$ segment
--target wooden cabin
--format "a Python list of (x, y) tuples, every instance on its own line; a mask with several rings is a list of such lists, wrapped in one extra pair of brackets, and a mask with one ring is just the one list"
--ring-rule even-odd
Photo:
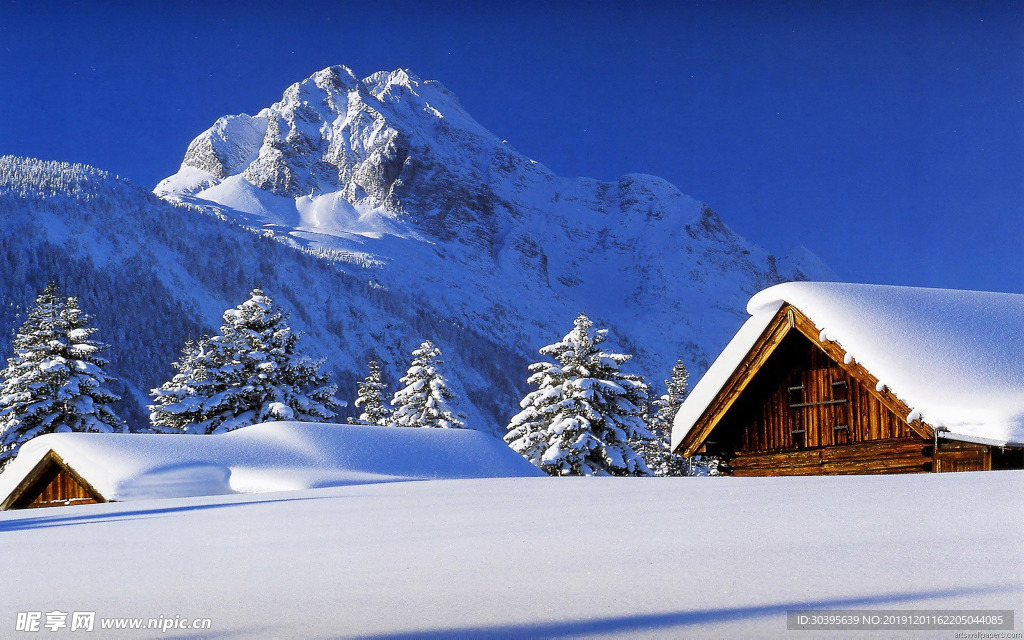
[[(926, 390), (914, 389), (924, 405), (910, 406), (900, 395), (898, 380), (906, 380), (908, 387), (918, 383), (917, 376), (928, 379), (928, 362), (922, 362), (921, 348), (935, 348), (940, 358), (951, 353), (944, 344), (926, 345), (929, 337), (937, 340), (944, 335), (926, 336), (893, 325), (894, 317), (865, 319), (873, 310), (869, 295), (849, 295), (864, 306), (860, 315), (835, 292), (863, 294), (855, 285), (794, 283), (766, 290), (751, 300), (757, 312), (727, 348), (728, 353), (711, 367), (708, 385), (703, 378), (681, 410), (675, 424), (675, 451), (684, 455), (717, 455), (724, 473), (742, 476), (860, 474), (971, 471), (1024, 468), (1024, 445), (1007, 437), (1002, 420), (990, 434), (983, 423), (966, 422), (964, 433), (929, 422), (929, 416), (971, 414), (946, 406), (935, 406), (932, 412), (927, 403), (940, 404), (941, 390), (929, 395)], [(830, 321), (825, 326), (836, 326), (835, 337), (814, 322), (797, 304), (786, 301), (785, 296), (805, 300), (814, 313), (824, 304)], [(844, 335), (878, 362), (885, 372), (874, 372), (843, 347)], [(970, 390), (949, 390), (953, 404), (971, 396)], [(811, 287), (822, 287), (830, 295), (791, 295)], [(915, 338), (904, 355), (898, 342), (901, 334)], [(908, 288), (882, 288), (890, 301)], [(979, 390), (977, 414), (985, 413), (984, 390)], [(913, 370), (897, 375), (903, 355)], [(879, 326), (858, 332), (855, 324), (877, 322)], [(978, 349), (973, 336), (959, 336)], [(883, 315), (892, 315), (894, 304), (890, 302)], [(1024, 303), (1024, 296), (1014, 296), (1013, 303)], [(1018, 360), (1024, 370), (1024, 354), (1021, 350)], [(772, 299), (766, 312), (764, 298)], [(1013, 394), (1013, 384), (1002, 392)], [(892, 376), (892, 388), (884, 382)]]
[(0, 504), (0, 510), (38, 508), (107, 502), (107, 500), (72, 468), (66, 464), (56, 452), (50, 450), (32, 469)]

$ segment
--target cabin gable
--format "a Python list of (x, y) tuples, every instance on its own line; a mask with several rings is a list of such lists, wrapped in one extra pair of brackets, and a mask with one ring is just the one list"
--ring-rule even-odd
[(676, 450), (686, 455), (705, 454), (721, 456), (728, 470), (736, 475), (788, 475), (850, 473), (889, 473), (992, 468), (989, 447), (967, 444), (963, 451), (954, 451), (962, 446), (943, 442), (937, 458), (934, 446), (934, 430), (919, 419), (907, 422), (910, 409), (834, 343), (823, 339), (815, 326), (797, 307), (783, 305)]
[(107, 502), (108, 501), (73, 469), (62, 460), (52, 449), (39, 462), (0, 505), (0, 510), (38, 508)]
[(725, 471), (740, 476), (942, 472), (1024, 468), (1024, 450), (941, 438), (932, 427), (918, 418), (908, 421), (912, 411), (836, 343), (825, 340), (812, 322), (798, 309), (786, 303), (777, 313), (675, 450), (685, 455), (706, 454), (722, 458)]
[(755, 373), (744, 392), (723, 415), (709, 437), (737, 452), (746, 453), (799, 450), (824, 446), (845, 445), (886, 439), (919, 437), (910, 428), (906, 421), (880, 402), (860, 380), (848, 372), (799, 332), (788, 333), (761, 368)]
[(913, 431), (905, 420), (882, 402), (862, 380), (845, 369), (800, 331), (790, 331), (782, 339), (748, 383), (743, 393), (722, 416), (705, 441), (705, 450), (722, 457), (734, 475), (873, 473), (908, 473), (930, 471), (933, 466), (933, 443)]
[[(752, 450), (764, 451), (844, 444), (889, 437), (913, 436), (930, 441), (934, 436), (931, 427), (919, 419), (909, 422), (904, 419), (911, 410), (885, 387), (879, 388), (877, 379), (858, 363), (848, 358), (842, 348), (832, 342), (821, 340), (819, 331), (800, 310), (786, 303), (778, 312), (676, 449), (685, 456), (716, 452), (716, 444), (721, 446), (718, 429), (742, 418), (733, 418), (733, 409), (738, 407), (740, 416), (746, 416), (752, 404), (761, 404), (765, 432), (749, 435)], [(848, 429), (841, 428), (845, 419)]]

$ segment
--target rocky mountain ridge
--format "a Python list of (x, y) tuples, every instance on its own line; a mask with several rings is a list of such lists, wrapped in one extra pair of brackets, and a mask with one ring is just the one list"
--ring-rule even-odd
[(628, 174), (615, 182), (560, 177), (477, 124), (445, 86), (403, 70), (375, 73), (360, 80), (350, 69), (342, 66), (326, 68), (287, 88), (280, 101), (253, 115), (223, 116), (189, 145), (179, 172), (161, 182), (154, 192), (169, 200), (206, 206), (240, 222), (346, 261), (385, 288), (420, 296), (425, 307), (511, 342), (526, 354), (561, 334), (579, 309), (610, 325), (658, 371), (682, 356), (700, 370), (738, 324), (746, 299), (756, 291), (782, 280), (828, 279), (832, 272), (804, 248), (780, 258), (731, 231), (710, 207), (687, 196), (660, 177)]

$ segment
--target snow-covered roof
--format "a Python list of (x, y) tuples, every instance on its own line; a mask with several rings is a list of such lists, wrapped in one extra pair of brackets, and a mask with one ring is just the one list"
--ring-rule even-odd
[(0, 501), (4, 500), (51, 449), (107, 500), (127, 500), (305, 489), (350, 484), (407, 480), (537, 476), (543, 473), (496, 438), (469, 429), (431, 429), (283, 422), (273, 422), (250, 426), (220, 435), (69, 433), (43, 435), (28, 441), (0, 476)]
[(779, 309), (787, 302), (798, 309), (821, 331), (821, 337), (839, 345), (929, 425), (950, 430), (943, 437), (998, 445), (1024, 443), (1024, 295), (986, 292), (858, 284), (795, 282), (773, 286), (754, 295), (746, 305), (750, 317), (688, 396), (674, 420), (673, 447), (677, 446), (706, 410)]

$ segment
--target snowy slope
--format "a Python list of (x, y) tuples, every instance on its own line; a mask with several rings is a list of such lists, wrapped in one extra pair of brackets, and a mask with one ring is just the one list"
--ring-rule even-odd
[(202, 632), (92, 633), (97, 637), (567, 638), (572, 637), (677, 638), (953, 637), (953, 632), (786, 632), (787, 609), (1012, 609), (1019, 623), (1024, 599), (1024, 534), (1015, 517), (1024, 510), (1024, 472), (1002, 472), (811, 478), (494, 479), (378, 484), (254, 496), (232, 496), (86, 506), (0, 513), (0, 555), (10, 587), (0, 601), (0, 619), (12, 635), (17, 611), (95, 611), (98, 617), (211, 617), (211, 629)]
[(746, 306), (751, 315), (683, 404), (674, 422), (673, 445), (677, 445), (696, 422), (782, 305), (787, 302), (802, 310), (821, 332), (821, 338), (835, 342), (911, 408), (912, 414), (934, 427), (950, 429), (943, 437), (1000, 445), (1024, 443), (1024, 333), (1024, 295), (1002, 293), (842, 283), (799, 282), (776, 285), (754, 295)]
[[(410, 352), (428, 335), (442, 348), (451, 387), (460, 399), (456, 407), (468, 415), (470, 426), (497, 434), (524, 391), (527, 359), (493, 337), (480, 335), (454, 318), (423, 311), (418, 300), (369, 282), (363, 268), (350, 262), (351, 256), (324, 256), (297, 249), (232, 222), (186, 206), (173, 205), (113, 175), (91, 167), (0, 156), (0, 358), (8, 357), (14, 329), (24, 320), (25, 310), (49, 279), (55, 279), (66, 294), (79, 296), (82, 309), (96, 318), (99, 339), (109, 343), (110, 370), (124, 382), (114, 390), (125, 398), (117, 410), (133, 430), (148, 425), (147, 392), (170, 378), (172, 365), (187, 338), (217, 332), (223, 311), (243, 302), (258, 284), (291, 314), (291, 326), (305, 334), (299, 341), (301, 351), (326, 359), (325, 369), (339, 385), (339, 398), (351, 401), (370, 357), (382, 361), (391, 392), (408, 366)], [(524, 372), (521, 378), (502, 371)]]
[(468, 429), (408, 429), (376, 426), (275, 422), (246, 427), (219, 435), (66, 433), (43, 435), (25, 444), (14, 461), (0, 473), (0, 501), (4, 500), (49, 450), (55, 452), (107, 500), (119, 501), (241, 493), (258, 493), (388, 481), (523, 476), (539, 476), (543, 473), (494, 437)]
[(527, 363), (537, 358), (537, 349), (565, 334), (580, 310), (611, 331), (611, 344), (638, 356), (626, 367), (650, 380), (662, 380), (680, 356), (697, 376), (743, 320), (743, 303), (756, 291), (781, 280), (828, 277), (827, 269), (805, 249), (780, 259), (731, 232), (711, 210), (655, 176), (629, 175), (614, 183), (558, 177), (484, 130), (440, 84), (399, 71), (357, 79), (344, 67), (332, 67), (288, 89), (282, 101), (254, 115), (222, 118), (189, 145), (181, 170), (155, 190), (163, 199), (91, 167), (0, 157), (0, 355), (9, 354), (10, 332), (23, 318), (23, 309), (51, 277), (97, 318), (113, 372), (123, 379), (121, 413), (135, 430), (146, 425), (147, 391), (165, 381), (185, 339), (217, 330), (223, 310), (241, 303), (253, 286), (260, 286), (291, 313), (294, 327), (305, 332), (304, 350), (325, 357), (342, 399), (351, 401), (369, 358), (381, 359), (391, 392), (406, 369), (412, 349), (426, 338), (441, 346), (457, 410), (466, 414), (468, 427), (501, 433), (527, 390)]
[(347, 257), (353, 269), (388, 290), (409, 295), (428, 313), (450, 318), (528, 354), (566, 332), (581, 309), (602, 326), (612, 326), (616, 343), (640, 353), (636, 364), (651, 379), (663, 378), (678, 356), (699, 372), (740, 323), (745, 299), (766, 286), (784, 280), (829, 279), (830, 273), (815, 256), (802, 247), (783, 259), (733, 233), (711, 209), (655, 176), (632, 174), (613, 182), (560, 177), (478, 125), (440, 82), (420, 79), (406, 70), (376, 73), (361, 79), (344, 66), (326, 68), (287, 88), (281, 100), (252, 116), (242, 114), (219, 119), (188, 146), (179, 172), (158, 184), (155, 193), (171, 201), (205, 205), (228, 218), (329, 255)]

